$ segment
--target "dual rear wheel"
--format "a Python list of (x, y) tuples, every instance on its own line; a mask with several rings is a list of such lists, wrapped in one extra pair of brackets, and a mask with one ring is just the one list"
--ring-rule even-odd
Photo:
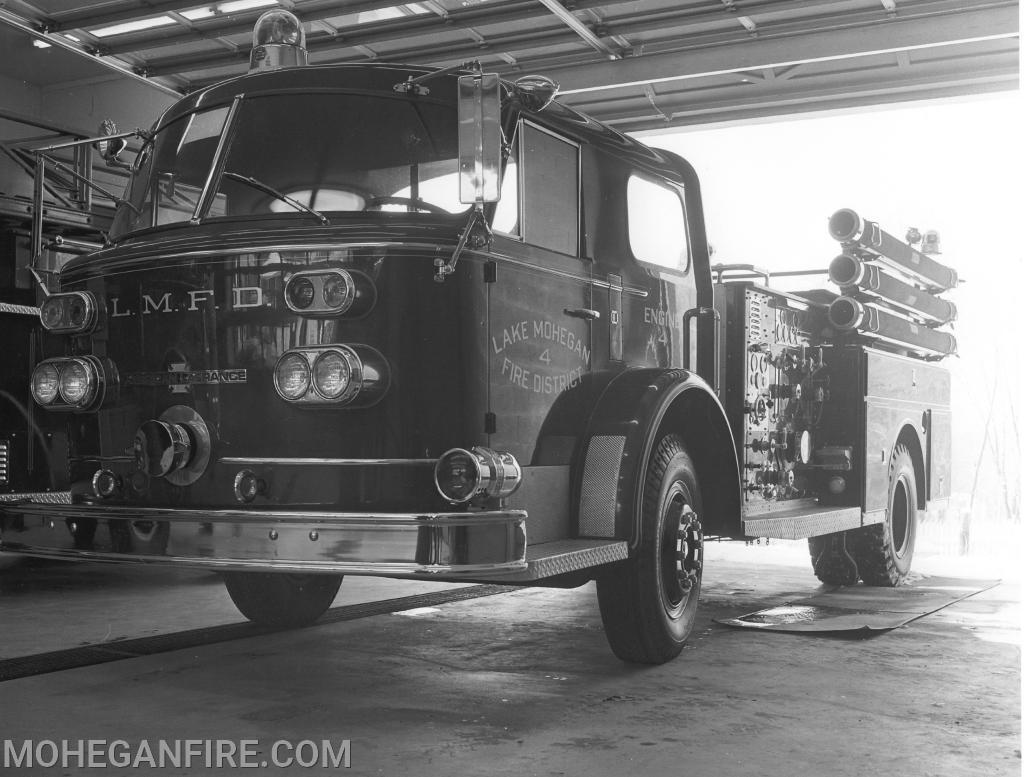
[(832, 585), (852, 585), (859, 579), (868, 585), (894, 587), (904, 582), (910, 571), (916, 539), (918, 523), (918, 492), (912, 453), (902, 444), (897, 446), (890, 460), (887, 511), (885, 523), (809, 539), (809, 548), (815, 574), (822, 582)]

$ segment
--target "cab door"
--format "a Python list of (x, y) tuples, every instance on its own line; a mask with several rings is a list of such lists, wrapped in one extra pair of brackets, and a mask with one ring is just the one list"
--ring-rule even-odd
[(488, 303), (490, 447), (511, 452), (523, 463), (535, 469), (528, 477), (549, 479), (541, 490), (558, 494), (566, 509), (553, 509), (551, 520), (564, 525), (554, 535), (565, 536), (568, 511), (568, 470), (585, 417), (592, 359), (593, 329), (599, 314), (593, 308), (590, 262), (580, 256), (580, 149), (578, 143), (524, 118), (518, 124), (503, 182), (503, 192), (492, 223), (496, 235), (491, 249), (495, 259)]

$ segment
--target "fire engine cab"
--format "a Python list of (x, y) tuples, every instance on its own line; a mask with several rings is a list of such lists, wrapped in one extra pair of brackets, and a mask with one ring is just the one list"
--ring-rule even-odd
[[(677, 656), (694, 623), (708, 539), (809, 538), (814, 571), (825, 582), (897, 585), (908, 573), (920, 509), (949, 494), (949, 377), (934, 361), (956, 347), (936, 328), (956, 313), (934, 293), (956, 284), (955, 274), (846, 209), (829, 222), (844, 251), (832, 269), (842, 292), (785, 293), (756, 282), (757, 268), (710, 266), (698, 177), (683, 158), (645, 145), (554, 101), (556, 84), (540, 76), (509, 83), (470, 64), (444, 70), (387, 64), (305, 65), (303, 29), (293, 15), (274, 9), (256, 23), (251, 72), (184, 97), (139, 137), (143, 142), (104, 249), (72, 260), (55, 279), (40, 277), (44, 329), (30, 385), (38, 409), (67, 419), (69, 504), (12, 503), (3, 507), (1, 551), (49, 558), (171, 564), (218, 569), (243, 615), (280, 627), (312, 623), (329, 607), (345, 574), (572, 587), (596, 579), (602, 618), (614, 654), (630, 662), (660, 663)], [(891, 281), (941, 308), (923, 314), (917, 301), (893, 306)], [(116, 163), (122, 134), (101, 138), (107, 158)]]

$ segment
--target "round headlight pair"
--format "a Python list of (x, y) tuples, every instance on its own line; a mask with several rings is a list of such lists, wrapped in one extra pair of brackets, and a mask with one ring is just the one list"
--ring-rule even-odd
[(89, 292), (69, 292), (49, 295), (40, 307), (40, 320), (44, 328), (51, 332), (66, 333), (82, 332), (91, 329), (97, 321), (97, 305), (94, 296)]
[(274, 387), (283, 399), (294, 403), (343, 405), (354, 403), (364, 406), (372, 405), (382, 397), (388, 386), (390, 370), (384, 357), (373, 348), (363, 345), (334, 345), (330, 346), (301, 348), (286, 352), (277, 362), (274, 373)]
[(307, 355), (301, 352), (292, 352), (282, 357), (275, 370), (275, 386), (283, 398), (292, 401), (300, 400), (312, 389), (321, 397), (327, 400), (343, 400), (353, 388), (357, 393), (358, 387), (353, 380), (354, 374), (352, 359), (354, 355), (345, 351), (332, 349), (323, 352), (316, 356), (311, 365)]
[(88, 407), (97, 396), (100, 381), (98, 369), (90, 360), (82, 358), (50, 359), (39, 364), (32, 373), (30, 387), (33, 398), (41, 406), (65, 405), (64, 409), (78, 409)]
[(364, 315), (375, 305), (376, 293), (373, 283), (364, 273), (342, 269), (303, 271), (292, 274), (285, 286), (285, 302), (290, 310), (304, 315), (327, 316), (344, 315), (355, 318)]

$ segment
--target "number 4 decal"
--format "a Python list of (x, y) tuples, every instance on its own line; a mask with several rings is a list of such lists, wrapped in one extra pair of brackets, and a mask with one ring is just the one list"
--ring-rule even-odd
[(546, 364), (550, 364), (551, 362), (550, 349), (545, 349), (539, 357), (540, 361)]

